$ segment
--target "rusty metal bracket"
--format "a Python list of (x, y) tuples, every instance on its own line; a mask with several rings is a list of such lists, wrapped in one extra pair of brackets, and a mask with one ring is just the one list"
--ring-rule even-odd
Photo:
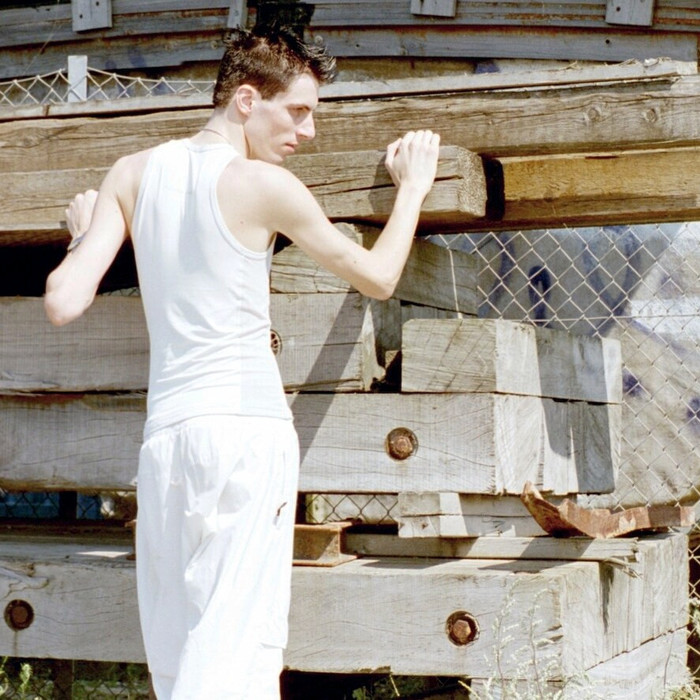
[(671, 527), (691, 527), (695, 521), (694, 508), (687, 506), (676, 506), (656, 505), (637, 507), (616, 511), (600, 508), (585, 509), (567, 498), (557, 507), (545, 500), (533, 484), (526, 482), (521, 499), (538, 524), (548, 533), (555, 536), (572, 536), (585, 535), (592, 538), (606, 538), (615, 537), (642, 530), (665, 529)]
[(345, 530), (353, 524), (349, 522), (335, 522), (323, 524), (295, 524), (293, 564), (300, 566), (317, 566), (332, 567), (356, 559), (356, 555), (344, 553), (345, 541)]

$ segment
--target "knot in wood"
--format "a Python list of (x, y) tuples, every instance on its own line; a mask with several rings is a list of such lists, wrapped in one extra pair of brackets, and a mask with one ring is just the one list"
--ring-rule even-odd
[(452, 643), (458, 646), (464, 646), (476, 640), (479, 635), (479, 626), (475, 617), (466, 611), (456, 611), (449, 616), (446, 623), (446, 632), (449, 639)]
[(410, 429), (403, 427), (399, 427), (390, 431), (386, 439), (385, 449), (391, 458), (398, 460), (404, 460), (411, 456), (416, 450), (418, 446), (418, 441), (416, 436)]
[(4, 612), (4, 618), (7, 625), (14, 630), (22, 630), (27, 628), (32, 624), (34, 617), (34, 612), (32, 606), (27, 602), (23, 600), (13, 600), (8, 603)]

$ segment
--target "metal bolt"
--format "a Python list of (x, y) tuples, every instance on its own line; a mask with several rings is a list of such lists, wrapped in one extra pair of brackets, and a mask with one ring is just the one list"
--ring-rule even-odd
[(387, 436), (385, 444), (385, 449), (391, 457), (397, 460), (404, 460), (414, 454), (418, 447), (418, 441), (416, 436), (410, 429), (403, 427), (392, 429)]
[(4, 613), (4, 618), (7, 625), (14, 630), (22, 630), (27, 628), (32, 624), (34, 617), (34, 612), (32, 606), (27, 602), (23, 600), (12, 600), (6, 607)]
[(446, 633), (450, 641), (457, 646), (464, 646), (476, 640), (479, 635), (479, 626), (475, 617), (469, 613), (464, 611), (456, 611), (449, 616), (446, 622)]
[(270, 338), (271, 348), (274, 355), (280, 355), (282, 348), (282, 340), (279, 334), (275, 330), (271, 330), (270, 334)]

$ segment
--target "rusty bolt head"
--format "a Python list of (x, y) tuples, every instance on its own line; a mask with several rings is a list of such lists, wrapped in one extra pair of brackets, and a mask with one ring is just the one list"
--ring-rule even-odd
[(479, 626), (475, 617), (469, 613), (464, 611), (456, 611), (449, 616), (446, 622), (446, 633), (450, 641), (457, 646), (464, 646), (476, 640), (479, 635)]
[(385, 446), (386, 451), (393, 459), (402, 460), (406, 459), (416, 452), (418, 445), (418, 441), (416, 436), (410, 429), (403, 427), (392, 429), (387, 436)]
[(271, 348), (274, 355), (280, 355), (282, 348), (282, 340), (279, 334), (275, 330), (271, 330), (270, 334), (270, 338)]
[(4, 618), (7, 625), (14, 630), (22, 630), (27, 628), (32, 624), (34, 617), (34, 612), (32, 606), (27, 602), (23, 600), (14, 600), (9, 602), (4, 611)]

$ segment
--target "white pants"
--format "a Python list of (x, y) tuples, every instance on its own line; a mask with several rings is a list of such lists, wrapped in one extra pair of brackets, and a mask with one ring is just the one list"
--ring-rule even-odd
[(150, 435), (142, 446), (138, 471), (137, 578), (140, 619), (148, 663), (158, 700), (265, 700), (279, 698), (279, 675), (282, 669), (282, 650), (286, 643), (299, 454), (297, 438), (291, 420), (216, 415), (193, 418)]

